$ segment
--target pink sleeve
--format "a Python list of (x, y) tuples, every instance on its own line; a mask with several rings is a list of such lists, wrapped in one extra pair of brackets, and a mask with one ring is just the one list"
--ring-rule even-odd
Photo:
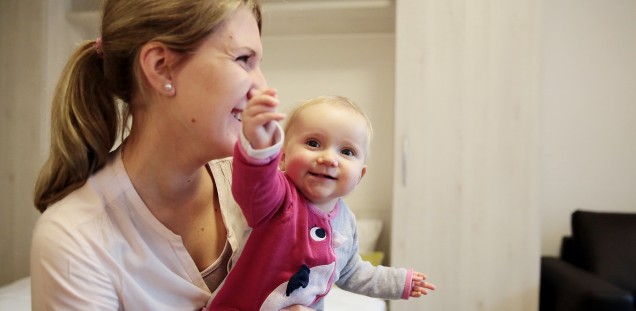
[(281, 151), (277, 154), (266, 163), (259, 162), (255, 163), (249, 160), (241, 149), (240, 142), (235, 145), (232, 173), (232, 193), (236, 202), (238, 203), (250, 227), (256, 227), (260, 224), (265, 222), (275, 215), (278, 210), (282, 207), (289, 185), (283, 172), (278, 169), (278, 165), (281, 155)]
[(408, 269), (404, 286), (404, 289), (401, 298), (406, 300), (410, 298), (410, 295), (412, 291), (413, 285), (412, 275), (413, 273), (413, 269)]

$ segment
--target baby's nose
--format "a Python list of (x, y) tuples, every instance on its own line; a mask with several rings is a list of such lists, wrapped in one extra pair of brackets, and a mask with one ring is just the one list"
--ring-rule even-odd
[(335, 167), (338, 166), (338, 163), (335, 156), (330, 152), (325, 152), (319, 156), (318, 159), (318, 163), (324, 165), (331, 166)]

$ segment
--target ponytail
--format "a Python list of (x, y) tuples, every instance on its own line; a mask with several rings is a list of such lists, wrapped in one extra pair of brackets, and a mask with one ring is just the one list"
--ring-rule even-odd
[(88, 41), (79, 46), (68, 62), (56, 87), (52, 104), (51, 131), (51, 142), (49, 156), (36, 181), (34, 200), (35, 206), (40, 212), (44, 212), (48, 206), (58, 201), (74, 190), (82, 186), (91, 174), (103, 167), (107, 160), (108, 154), (115, 142), (121, 121), (119, 110), (115, 98), (109, 90), (104, 79), (102, 57), (97, 53), (94, 41)]

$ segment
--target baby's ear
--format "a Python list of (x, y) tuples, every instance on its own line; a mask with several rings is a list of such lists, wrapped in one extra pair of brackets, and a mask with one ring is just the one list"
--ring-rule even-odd
[(367, 167), (368, 166), (364, 165), (361, 170), (361, 173), (359, 178), (358, 183), (362, 180), (362, 178), (366, 173)]

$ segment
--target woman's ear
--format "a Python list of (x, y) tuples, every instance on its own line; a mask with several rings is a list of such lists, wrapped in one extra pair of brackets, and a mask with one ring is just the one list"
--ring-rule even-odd
[(142, 47), (139, 57), (140, 65), (143, 72), (150, 87), (159, 93), (168, 96), (174, 96), (176, 92), (172, 74), (171, 66), (174, 60), (174, 53), (165, 45), (159, 42), (149, 42)]

